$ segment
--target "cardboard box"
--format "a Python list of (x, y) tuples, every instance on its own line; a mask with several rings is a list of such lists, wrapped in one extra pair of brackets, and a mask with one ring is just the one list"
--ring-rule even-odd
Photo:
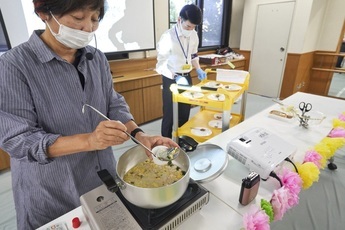
[(225, 64), (227, 62), (227, 58), (223, 55), (214, 54), (210, 54), (208, 55), (203, 55), (199, 56), (199, 62), (204, 64), (213, 65)]

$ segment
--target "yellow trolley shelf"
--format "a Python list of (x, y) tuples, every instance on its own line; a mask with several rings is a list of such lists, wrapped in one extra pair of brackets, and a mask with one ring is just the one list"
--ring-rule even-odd
[[(244, 120), (247, 94), (250, 76), (248, 72), (241, 71), (247, 73), (243, 82), (244, 83), (238, 83), (204, 80), (197, 85), (189, 86), (178, 85), (176, 84), (171, 85), (170, 89), (173, 95), (173, 139), (178, 142), (178, 137), (184, 135), (191, 137), (199, 143), (203, 142), (217, 135)], [(178, 103), (183, 103), (200, 106), (200, 111), (182, 126), (178, 128)], [(236, 91), (227, 90), (226, 87), (218, 87), (213, 88), (207, 86), (211, 83), (215, 83), (223, 86), (227, 86), (235, 84), (242, 87)], [(240, 98), (242, 96), (240, 112), (239, 114), (231, 113), (232, 107), (236, 100)], [(216, 115), (221, 113), (221, 127), (212, 127), (208, 124), (211, 120), (215, 120)], [(203, 128), (207, 128), (207, 131), (211, 130), (212, 134), (204, 133), (200, 135), (194, 135), (192, 132), (193, 129), (202, 129), (199, 131), (204, 131)], [(206, 69), (206, 73), (213, 73), (217, 70), (211, 69)], [(194, 99), (193, 95), (198, 95)], [(228, 70), (232, 72), (237, 70)]]

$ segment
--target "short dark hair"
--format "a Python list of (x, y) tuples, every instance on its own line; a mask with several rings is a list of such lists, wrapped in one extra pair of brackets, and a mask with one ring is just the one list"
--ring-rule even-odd
[(105, 13), (104, 6), (104, 0), (33, 0), (34, 8), (36, 14), (39, 13), (44, 13), (49, 14), (50, 12), (57, 15), (62, 16), (68, 13), (75, 11), (79, 9), (83, 9), (100, 10), (99, 20), (103, 19)]
[(201, 9), (197, 6), (193, 4), (188, 4), (190, 5), (185, 5), (181, 10), (179, 15), (182, 19), (186, 21), (188, 20), (193, 24), (198, 25), (201, 23), (202, 19), (202, 14)]

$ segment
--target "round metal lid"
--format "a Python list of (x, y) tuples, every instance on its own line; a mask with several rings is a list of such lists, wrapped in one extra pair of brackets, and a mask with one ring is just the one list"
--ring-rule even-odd
[(228, 155), (223, 149), (216, 145), (212, 144), (205, 144), (203, 145), (198, 145), (196, 149), (192, 152), (189, 152), (188, 155), (190, 159), (191, 164), (190, 165), (190, 176), (194, 181), (201, 182), (206, 182), (214, 179), (218, 177), (225, 169), (228, 163)]

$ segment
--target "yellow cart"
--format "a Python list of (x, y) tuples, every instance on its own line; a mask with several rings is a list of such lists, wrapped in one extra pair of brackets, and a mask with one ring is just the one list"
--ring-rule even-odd
[[(243, 83), (234, 83), (230, 81), (222, 81), (204, 80), (197, 85), (189, 86), (185, 86), (174, 84), (170, 88), (173, 94), (173, 138), (178, 144), (178, 137), (183, 135), (191, 137), (199, 143), (203, 142), (217, 135), (244, 120), (248, 87), (250, 75), (245, 71), (239, 71), (243, 75), (244, 72)], [(200, 106), (200, 111), (182, 126), (178, 128), (178, 103), (183, 103)], [(231, 113), (232, 106), (242, 95), (240, 111), (240, 114)], [(219, 119), (218, 126), (210, 126), (210, 121), (215, 121)], [(213, 69), (206, 69), (207, 74), (212, 73), (216, 73), (217, 70)], [(234, 86), (238, 86), (237, 90), (230, 89)], [(237, 70), (227, 70), (233, 72), (235, 75)], [(201, 135), (197, 132), (199, 128)]]

